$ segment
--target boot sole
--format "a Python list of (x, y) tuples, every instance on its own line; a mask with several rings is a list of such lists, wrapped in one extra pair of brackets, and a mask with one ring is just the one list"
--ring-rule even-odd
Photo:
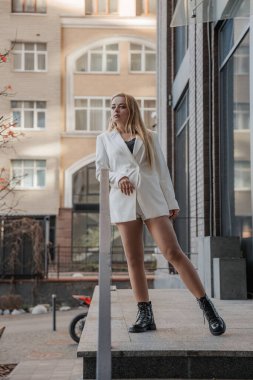
[(156, 326), (157, 325), (153, 324), (149, 326), (148, 327), (137, 330), (136, 331), (133, 327), (132, 331), (130, 327), (128, 330), (128, 332), (131, 333), (141, 333), (149, 331), (153, 331), (156, 330)]

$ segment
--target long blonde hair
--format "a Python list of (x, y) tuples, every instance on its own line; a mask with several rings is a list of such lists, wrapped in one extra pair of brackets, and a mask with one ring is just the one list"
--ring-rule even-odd
[[(151, 134), (145, 126), (141, 116), (140, 110), (138, 104), (136, 100), (133, 96), (123, 93), (118, 93), (112, 97), (111, 101), (117, 97), (124, 97), (129, 114), (126, 127), (126, 132), (132, 135), (137, 135), (141, 138), (143, 142), (145, 147), (146, 157), (151, 168), (154, 160), (154, 151), (152, 138)], [(113, 131), (111, 130), (117, 129), (117, 123), (113, 121), (111, 117), (109, 121), (108, 131)]]

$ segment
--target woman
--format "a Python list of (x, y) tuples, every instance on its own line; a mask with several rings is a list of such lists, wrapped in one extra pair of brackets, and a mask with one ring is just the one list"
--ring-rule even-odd
[(208, 321), (210, 332), (214, 335), (220, 335), (224, 333), (226, 328), (225, 323), (218, 314), (213, 305), (207, 296), (197, 273), (191, 262), (182, 251), (178, 243), (173, 227), (172, 220), (177, 217), (179, 210), (169, 172), (156, 133), (148, 130), (144, 126), (136, 100), (130, 95), (119, 93), (112, 98), (111, 109), (111, 116), (108, 131), (97, 136), (96, 163), (96, 174), (99, 181), (101, 168), (109, 168), (110, 194), (110, 211), (111, 223), (116, 224), (120, 233), (127, 261), (131, 285), (137, 302), (138, 309), (137, 320), (129, 329), (132, 334), (156, 329), (144, 268), (143, 225), (145, 223), (155, 242), (165, 257), (175, 268), (186, 286), (196, 298)]

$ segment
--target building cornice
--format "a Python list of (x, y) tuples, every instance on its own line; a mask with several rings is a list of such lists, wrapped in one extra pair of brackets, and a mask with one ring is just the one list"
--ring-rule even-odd
[(152, 17), (135, 17), (131, 18), (127, 17), (122, 18), (116, 17), (118, 18), (108, 17), (71, 17), (61, 16), (61, 24), (63, 28), (87, 28), (116, 29), (121, 28), (125, 29), (140, 28), (149, 28), (153, 29), (156, 28), (156, 19)]

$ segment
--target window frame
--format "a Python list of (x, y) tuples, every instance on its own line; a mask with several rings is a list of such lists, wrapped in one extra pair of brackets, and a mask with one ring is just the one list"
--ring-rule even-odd
[[(46, 130), (47, 118), (47, 102), (43, 100), (44, 101), (38, 101), (40, 100), (35, 101), (27, 100), (12, 100), (11, 103), (14, 102), (21, 102), (22, 104), (21, 108), (17, 107), (12, 107), (11, 105), (12, 115), (12, 121), (14, 125), (16, 122), (13, 115), (13, 112), (18, 111), (22, 114), (20, 118), (21, 122), (21, 126), (20, 127), (16, 125), (15, 127), (19, 130), (32, 131), (42, 131)], [(30, 128), (25, 127), (24, 124), (25, 119), (24, 114), (26, 110), (31, 111), (32, 109), (33, 113), (33, 123), (34, 127)], [(45, 123), (43, 128), (38, 127), (38, 115), (39, 111), (44, 113), (44, 117)], [(31, 108), (25, 108), (24, 105), (25, 102), (33, 102), (35, 107)], [(45, 108), (37, 108), (37, 103), (39, 103), (40, 102), (44, 102), (45, 104)]]
[(85, 15), (92, 16), (112, 15), (118, 15), (119, 13), (119, 7), (117, 4), (117, 11), (115, 12), (111, 12), (110, 9), (110, 1), (112, 0), (104, 0), (105, 2), (105, 13), (103, 12), (99, 12), (99, 0), (90, 0), (92, 4), (92, 11), (88, 13), (87, 14), (86, 1), (85, 4)]
[[(139, 43), (131, 42), (130, 40), (129, 44), (129, 48), (128, 52), (129, 58), (128, 56), (129, 62), (128, 66), (129, 68), (129, 74), (152, 74), (152, 75), (156, 73), (156, 66), (154, 71), (148, 71), (145, 69), (146, 65), (146, 56), (150, 54), (151, 56), (151, 54), (156, 56), (156, 52), (155, 49), (150, 48), (149, 46), (144, 43), (143, 44)], [(132, 54), (136, 54), (135, 53), (141, 54), (141, 70), (133, 70), (131, 69), (132, 59)], [(133, 44), (141, 46), (141, 49), (139, 50), (132, 50), (131, 48), (131, 44)], [(145, 50), (145, 48), (152, 49), (149, 51), (150, 50)]]
[[(15, 181), (14, 185), (15, 186), (15, 190), (45, 190), (47, 185), (47, 161), (44, 159), (33, 159), (27, 158), (25, 159), (12, 159), (11, 162), (11, 178)], [(33, 161), (33, 165), (29, 169), (33, 169), (33, 175), (34, 185), (32, 186), (25, 185), (23, 182), (26, 175), (25, 174), (25, 169), (24, 162), (26, 161)], [(16, 160), (17, 161), (21, 162), (21, 173), (18, 177), (20, 178), (17, 183), (15, 180), (14, 173), (15, 168), (14, 168), (13, 164)], [(44, 169), (44, 185), (42, 186), (38, 186), (38, 182), (37, 171)], [(37, 163), (41, 161), (44, 162), (46, 166), (42, 167), (37, 166)]]
[(34, 5), (34, 9), (36, 9), (32, 12), (28, 12), (24, 10), (25, 8), (25, 4), (27, 0), (20, 0), (21, 5), (23, 10), (21, 11), (14, 10), (14, 1), (12, 0), (11, 9), (12, 9), (12, 13), (23, 14), (35, 14), (42, 15), (47, 14), (47, 0), (44, 0), (45, 4), (45, 12), (37, 11), (37, 0), (33, 0)]
[[(98, 46), (97, 49), (97, 53), (96, 51), (96, 47), (89, 49), (77, 59), (76, 58), (75, 67), (75, 74), (118, 74), (120, 73), (120, 69), (119, 48), (119, 43), (115, 42), (116, 43), (103, 44)], [(102, 70), (100, 71), (93, 71), (91, 68), (91, 58), (92, 54), (101, 54), (102, 58)], [(108, 54), (112, 54), (116, 56), (117, 58), (117, 70), (115, 71), (108, 71), (107, 68), (107, 56)], [(87, 71), (85, 71), (77, 70), (77, 62), (80, 58), (85, 57), (86, 54), (87, 56), (87, 67), (88, 65)], [(107, 50), (106, 47), (110, 45), (114, 45), (114, 44), (118, 46), (118, 50)], [(98, 50), (101, 46), (102, 50)]]
[[(22, 45), (22, 49), (20, 50), (15, 50), (15, 43), (13, 43), (14, 48), (12, 52), (13, 56), (13, 71), (16, 72), (31, 72), (29, 73), (36, 72), (43, 72), (43, 73), (48, 71), (48, 56), (47, 43), (43, 42), (31, 42), (25, 41), (27, 42), (21, 42), (17, 41), (17, 43)], [(30, 52), (34, 53), (34, 68), (33, 70), (29, 70), (25, 69), (25, 53), (28, 53), (26, 52)], [(41, 55), (45, 55), (45, 69), (38, 69), (38, 57), (39, 53)], [(15, 55), (20, 55), (21, 57), (21, 68), (16, 69), (14, 66)], [(35, 49), (33, 50), (25, 50), (25, 44), (33, 44)], [(37, 50), (37, 45), (39, 44), (45, 44), (46, 48), (46, 50)]]
[[(76, 115), (76, 110), (77, 108), (75, 105), (75, 100), (82, 99), (87, 100), (87, 108), (78, 107), (80, 109), (87, 109), (87, 124), (89, 127), (90, 119), (89, 110), (92, 109), (97, 109), (101, 110), (101, 108), (89, 108), (90, 100), (102, 100), (103, 102), (103, 106), (102, 110), (103, 114), (102, 129), (100, 130), (77, 130), (76, 127), (76, 116), (75, 117), (74, 128), (73, 132), (77, 134), (97, 135), (107, 130), (108, 123), (106, 119), (106, 112), (107, 110), (111, 110), (111, 105), (109, 109), (106, 106), (106, 102), (107, 100), (111, 101), (111, 97), (86, 96), (77, 96), (75, 97), (74, 98), (74, 115)], [(156, 112), (157, 101), (155, 97), (136, 97), (137, 101), (141, 102), (140, 111), (142, 117), (144, 121), (144, 115), (145, 111), (151, 110), (154, 112)], [(143, 103), (147, 100), (155, 101), (155, 107), (150, 108), (144, 107), (145, 103)]]
[[(137, 13), (136, 11), (136, 16), (152, 16), (156, 15), (156, 11), (155, 13), (151, 13), (150, 10), (151, 6), (150, 8), (150, 1), (153, 1), (151, 0), (139, 0), (141, 1), (141, 5), (139, 7)], [(154, 0), (153, 0), (154, 2), (156, 1)], [(140, 12), (139, 10), (140, 8)]]

